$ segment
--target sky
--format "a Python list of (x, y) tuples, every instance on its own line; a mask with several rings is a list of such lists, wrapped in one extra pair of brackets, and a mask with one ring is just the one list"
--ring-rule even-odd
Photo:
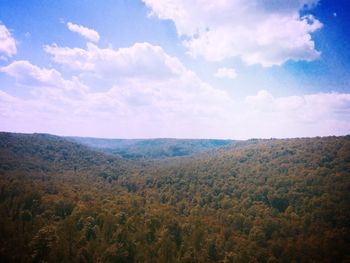
[(0, 131), (31, 133), (35, 132), (61, 135), (118, 138), (220, 138), (234, 139), (306, 137), (350, 134), (350, 1), (344, 0), (108, 0), (101, 1), (85, 0), (41, 1), (37, 0), (0, 0)]

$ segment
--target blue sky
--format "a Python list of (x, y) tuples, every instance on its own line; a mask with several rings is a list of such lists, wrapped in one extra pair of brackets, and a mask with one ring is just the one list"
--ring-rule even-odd
[(52, 1), (24, 0), (20, 1), (0, 0), (0, 130), (16, 132), (45, 132), (54, 134), (120, 138), (143, 138), (166, 137), (191, 138), (229, 138), (233, 139), (338, 135), (349, 134), (350, 128), (350, 51), (348, 47), (350, 42), (350, 5), (348, 1), (313, 0), (263, 1), (222, 0), (213, 2), (208, 0), (161, 0)]

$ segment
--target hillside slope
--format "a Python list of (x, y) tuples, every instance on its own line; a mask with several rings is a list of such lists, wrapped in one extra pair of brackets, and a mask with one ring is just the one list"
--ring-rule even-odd
[[(57, 173), (71, 170), (78, 171), (90, 171), (94, 169), (101, 171), (105, 171), (111, 174), (123, 174), (128, 168), (130, 162), (119, 157), (115, 156), (109, 156), (97, 151), (95, 151), (88, 147), (80, 144), (71, 142), (62, 137), (46, 134), (24, 134), (8, 133), (2, 132), (0, 135), (0, 171), (5, 172), (11, 170), (16, 170), (30, 172), (53, 172)], [(98, 172), (100, 175), (102, 172)]]

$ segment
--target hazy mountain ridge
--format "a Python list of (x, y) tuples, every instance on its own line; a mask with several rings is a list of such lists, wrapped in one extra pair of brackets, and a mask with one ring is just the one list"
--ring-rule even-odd
[(225, 146), (235, 143), (237, 141), (231, 140), (209, 139), (174, 139), (170, 138), (148, 139), (108, 139), (96, 138), (74, 137), (64, 137), (69, 140), (75, 142), (94, 148), (105, 153), (117, 155), (127, 159), (161, 159), (171, 157), (189, 156), (197, 153), (219, 148)]

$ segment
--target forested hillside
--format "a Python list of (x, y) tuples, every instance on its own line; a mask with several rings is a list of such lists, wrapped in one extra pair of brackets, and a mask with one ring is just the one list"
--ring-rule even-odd
[(207, 152), (203, 152), (184, 158), (168, 158), (156, 161), (131, 161), (105, 154), (56, 136), (0, 133), (0, 262), (349, 262), (350, 258), (350, 136), (276, 140), (254, 140), (239, 142)]
[(46, 134), (27, 134), (5, 133), (0, 133), (0, 171), (17, 170), (31, 172), (55, 172), (57, 173), (72, 170), (76, 172), (83, 171), (91, 171), (91, 169), (97, 169), (102, 171), (109, 172), (113, 175), (119, 174), (126, 171), (126, 167), (130, 168), (130, 161), (114, 156), (108, 156), (102, 153), (93, 150), (83, 145), (71, 142), (62, 137)]
[(235, 143), (233, 140), (195, 139), (105, 139), (95, 138), (73, 137), (66, 137), (69, 141), (80, 143), (105, 153), (120, 156), (129, 159), (161, 159), (169, 157), (187, 156), (228, 145)]

